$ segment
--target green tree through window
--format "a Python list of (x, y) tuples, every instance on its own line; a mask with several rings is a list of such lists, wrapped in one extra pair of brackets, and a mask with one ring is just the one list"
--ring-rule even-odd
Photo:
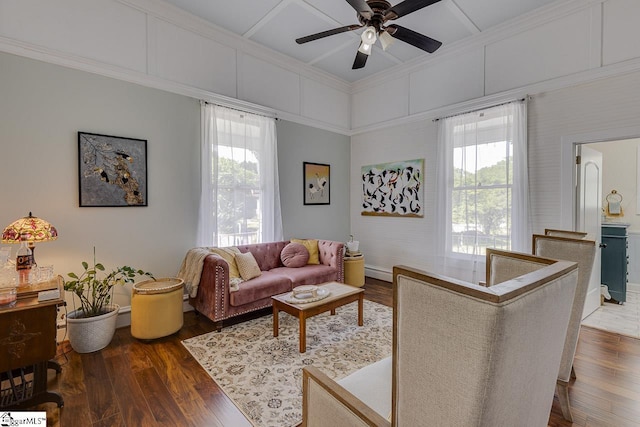
[(232, 159), (221, 157), (218, 162), (218, 177), (219, 181), (218, 192), (218, 233), (229, 235), (244, 233), (257, 233), (259, 228), (259, 221), (258, 204), (260, 189), (259, 185), (258, 164), (245, 161), (241, 162)]

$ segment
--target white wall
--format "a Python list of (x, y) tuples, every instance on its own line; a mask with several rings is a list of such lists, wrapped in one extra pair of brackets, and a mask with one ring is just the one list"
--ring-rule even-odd
[[(396, 261), (410, 261), (421, 267), (430, 264), (435, 226), (433, 218), (436, 126), (430, 118), (526, 94), (534, 95), (529, 105), (530, 179), (533, 231), (572, 224), (566, 148), (573, 141), (603, 140), (603, 136), (639, 137), (637, 118), (640, 114), (640, 49), (635, 41), (640, 30), (633, 25), (640, 17), (640, 3), (635, 0), (567, 0), (491, 30), (425, 60), (356, 82), (351, 86), (276, 54), (262, 50), (161, 3), (142, 0), (104, 0), (97, 6), (78, 0), (59, 0), (55, 5), (41, 2), (0, 2), (0, 16), (12, 16), (0, 22), (0, 49), (196, 97), (216, 99), (276, 113), (287, 120), (347, 134), (352, 132), (350, 202), (351, 231), (361, 242), (370, 270), (388, 271)], [(368, 218), (359, 216), (359, 172), (362, 165), (425, 157), (426, 210), (424, 219)], [(117, 23), (119, 32), (109, 31), (109, 23)], [(72, 96), (61, 90), (60, 97)]]
[(57, 0), (56, 2), (0, 1), (0, 51), (23, 55), (199, 98), (248, 109), (255, 108), (273, 113), (285, 119), (347, 134), (350, 128), (350, 88), (347, 83), (268, 49), (261, 48), (239, 37), (215, 27), (164, 2), (141, 0), (108, 0), (88, 2), (84, 0)]
[(353, 86), (352, 113), (352, 130), (356, 133), (409, 121), (435, 117), (463, 111), (475, 102), (489, 104), (494, 101), (544, 92), (616, 73), (618, 69), (627, 71), (639, 69), (640, 49), (635, 41), (640, 32), (633, 23), (640, 19), (640, 2), (633, 0), (584, 1), (568, 0), (558, 2), (492, 29), (455, 46), (449, 46), (445, 52), (432, 55), (420, 63), (376, 75), (356, 82)]
[[(352, 136), (351, 171), (351, 230), (361, 242), (369, 274), (388, 278), (393, 265), (401, 263), (440, 271), (440, 266), (434, 265), (435, 213), (435, 168), (437, 124), (429, 120), (395, 126)], [(610, 134), (638, 137), (638, 118), (640, 114), (640, 71), (568, 88), (537, 94), (529, 102), (528, 114), (530, 199), (533, 232), (542, 232), (544, 228), (562, 228), (572, 224), (571, 211), (562, 210), (568, 197), (571, 206), (571, 194), (563, 191), (562, 180), (571, 177), (571, 172), (562, 173), (566, 160), (563, 156), (563, 145), (575, 141), (582, 141), (587, 135), (596, 138)], [(409, 219), (360, 216), (361, 188), (360, 168), (364, 165), (425, 157), (425, 201), (427, 208), (424, 219)], [(620, 179), (635, 188), (635, 148), (625, 162), (634, 166), (621, 172)]]
[[(364, 253), (367, 275), (387, 280), (391, 279), (389, 273), (393, 265), (402, 264), (428, 269), (433, 268), (434, 238), (436, 233), (435, 212), (436, 189), (435, 185), (436, 173), (436, 150), (437, 128), (435, 123), (430, 120), (417, 123), (392, 127), (353, 136), (351, 148), (351, 201), (350, 206), (351, 230), (355, 240), (360, 240), (360, 250)], [(424, 218), (415, 218), (362, 216), (362, 186), (361, 167), (368, 165), (421, 158), (425, 159), (424, 182)]]

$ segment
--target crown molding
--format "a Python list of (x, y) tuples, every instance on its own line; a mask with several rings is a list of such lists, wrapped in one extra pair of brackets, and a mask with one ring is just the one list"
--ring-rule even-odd
[(87, 58), (0, 36), (0, 51), (65, 67), (111, 78), (192, 98), (257, 114), (286, 120), (345, 135), (351, 135), (350, 129), (342, 128), (317, 120), (267, 107), (182, 84), (144, 73), (119, 67)]
[(627, 61), (587, 70), (577, 73), (540, 82), (525, 86), (438, 108), (370, 125), (352, 129), (351, 136), (416, 122), (434, 120), (447, 116), (481, 108), (487, 108), (494, 105), (529, 96), (533, 96), (552, 91), (594, 82), (600, 80), (624, 75), (640, 71), (640, 57)]

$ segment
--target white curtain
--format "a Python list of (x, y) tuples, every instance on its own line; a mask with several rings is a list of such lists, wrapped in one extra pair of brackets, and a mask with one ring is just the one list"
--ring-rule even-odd
[(226, 246), (282, 240), (283, 236), (279, 190), (275, 119), (202, 102), (202, 116), (201, 172), (202, 181), (198, 228), (198, 246)]
[[(438, 227), (437, 243), (438, 249), (438, 264), (443, 267), (441, 273), (476, 282), (483, 279), (484, 269), (484, 246), (497, 248), (495, 236), (487, 236), (480, 230), (481, 222), (477, 217), (477, 210), (470, 209), (476, 216), (461, 224), (453, 224), (452, 213), (460, 199), (454, 199), (454, 184), (463, 188), (466, 178), (473, 182), (467, 184), (467, 188), (487, 189), (487, 184), (478, 181), (480, 169), (511, 156), (513, 169), (510, 173), (511, 187), (507, 202), (512, 207), (506, 217), (506, 225), (509, 230), (507, 249), (524, 252), (530, 251), (530, 241), (531, 237), (528, 198), (527, 131), (527, 113), (525, 101), (518, 101), (494, 107), (441, 119), (438, 128), (438, 152), (437, 175), (438, 201), (436, 216)], [(460, 244), (460, 239), (469, 239), (467, 253), (461, 254), (455, 250), (456, 243)]]

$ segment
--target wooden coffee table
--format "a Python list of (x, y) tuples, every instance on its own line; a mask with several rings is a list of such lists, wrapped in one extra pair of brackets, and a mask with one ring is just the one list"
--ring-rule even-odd
[(290, 297), (291, 292), (278, 295), (272, 296), (273, 318), (273, 336), (277, 338), (279, 331), (279, 326), (278, 315), (279, 311), (283, 311), (291, 315), (299, 318), (299, 335), (300, 353), (306, 353), (306, 319), (324, 312), (330, 311), (333, 316), (336, 308), (353, 302), (358, 301), (358, 326), (363, 326), (363, 303), (364, 289), (351, 286), (335, 282), (330, 282), (320, 285), (330, 291), (330, 295), (324, 299), (314, 302), (302, 304), (296, 304), (285, 301)]

